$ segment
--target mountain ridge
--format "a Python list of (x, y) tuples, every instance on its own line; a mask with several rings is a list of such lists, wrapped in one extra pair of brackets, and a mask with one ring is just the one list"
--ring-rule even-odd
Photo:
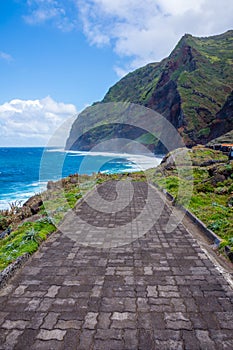
[[(233, 126), (232, 103), (233, 81), (233, 29), (224, 33), (209, 37), (195, 37), (190, 34), (185, 34), (179, 41), (168, 57), (159, 62), (150, 63), (128, 74), (110, 88), (100, 103), (119, 102), (129, 102), (139, 104), (149, 108), (163, 115), (179, 132), (186, 146), (190, 147), (199, 143), (204, 144), (219, 136), (232, 130)], [(157, 142), (154, 146), (155, 152), (162, 148)], [(98, 140), (94, 138), (90, 144), (91, 146)], [(70, 134), (75, 136), (75, 129)], [(69, 149), (72, 142), (68, 140)], [(82, 150), (81, 142), (78, 147)], [(103, 124), (107, 121), (103, 120)]]

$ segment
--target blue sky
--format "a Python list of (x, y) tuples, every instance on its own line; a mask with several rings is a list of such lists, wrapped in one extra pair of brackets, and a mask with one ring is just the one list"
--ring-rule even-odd
[(78, 109), (82, 109), (85, 105), (102, 98), (108, 87), (116, 81), (118, 77), (112, 68), (117, 58), (110, 47), (103, 47), (99, 49), (94, 46), (89, 44), (81, 29), (79, 23), (73, 30), (59, 29), (56, 23), (52, 20), (42, 21), (38, 23), (32, 19), (30, 23), (28, 18), (32, 12), (26, 1), (8, 0), (0, 0), (0, 20), (1, 46), (0, 51), (9, 56), (9, 59), (1, 59), (0, 63), (1, 75), (1, 79), (4, 83), (4, 89), (2, 89), (0, 96), (0, 102), (2, 103), (14, 98), (27, 99), (39, 99), (49, 95), (59, 101), (74, 103)]
[(231, 28), (232, 22), (233, 4), (231, 0), (177, 0), (0, 0), (0, 72), (1, 80), (0, 109), (0, 146), (44, 145), (57, 127), (69, 117), (96, 101), (101, 100), (109, 88), (126, 73), (147, 63), (160, 60), (169, 54), (181, 36), (186, 33), (203, 36), (221, 33)]

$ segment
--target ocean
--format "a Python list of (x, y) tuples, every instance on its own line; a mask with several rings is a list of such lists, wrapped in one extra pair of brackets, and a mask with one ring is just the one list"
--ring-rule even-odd
[(162, 156), (156, 156), (108, 153), (83, 152), (65, 151), (61, 149), (47, 149), (39, 148), (0, 148), (0, 209), (5, 209), (9, 208), (9, 203), (17, 201), (22, 204), (30, 197), (41, 192), (46, 189), (47, 182), (50, 180), (54, 181), (74, 173), (85, 174), (90, 174), (99, 172), (106, 173), (118, 173), (129, 172), (146, 169), (157, 166), (161, 161)]

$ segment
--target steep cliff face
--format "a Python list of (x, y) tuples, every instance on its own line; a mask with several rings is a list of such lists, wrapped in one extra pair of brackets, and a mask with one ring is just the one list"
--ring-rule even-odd
[[(158, 64), (149, 65), (131, 73), (110, 89), (103, 100), (103, 102), (127, 100), (133, 102), (142, 104), (159, 112), (171, 122), (178, 130), (181, 134), (186, 144), (190, 146), (200, 143), (204, 144), (214, 137), (213, 130), (217, 128), (213, 126), (219, 118), (218, 115), (226, 102), (233, 89), (233, 82), (232, 78), (233, 74), (233, 31), (229, 31), (223, 34), (211, 37), (203, 38), (197, 38), (187, 34), (181, 39), (169, 57), (165, 59)], [(223, 129), (228, 131), (225, 123)], [(122, 92), (119, 96), (118, 92), (118, 88)]]
[[(233, 129), (232, 121), (233, 61), (233, 30), (220, 35), (204, 38), (197, 38), (187, 34), (183, 36), (168, 58), (166, 58), (159, 63), (151, 63), (127, 75), (111, 88), (103, 99), (102, 103), (113, 102), (130, 102), (142, 105), (160, 113), (177, 129), (187, 146), (192, 146), (198, 143), (204, 144), (216, 137)], [(151, 142), (147, 143), (148, 147), (156, 152), (162, 149), (162, 144), (150, 138)], [(85, 149), (90, 149), (87, 138), (85, 138)], [(82, 147), (82, 141), (72, 149)], [(100, 139), (105, 137), (102, 132), (98, 132)], [(108, 135), (113, 134), (117, 134), (117, 130), (112, 130)], [(102, 124), (106, 124), (106, 120), (102, 119)], [(89, 134), (88, 139), (94, 140)], [(66, 147), (69, 148), (69, 139)], [(74, 136), (74, 131), (70, 133)], [(124, 135), (124, 129), (121, 134)]]
[(214, 121), (211, 126), (209, 137), (210, 140), (213, 139), (220, 137), (220, 136), (225, 134), (232, 130), (233, 130), (233, 92), (231, 92), (222, 108), (216, 115), (216, 117)]
[(180, 42), (177, 47), (171, 55), (167, 61), (162, 72), (154, 90), (151, 96), (145, 104), (145, 106), (157, 111), (160, 113), (176, 127), (177, 129), (185, 126), (184, 116), (182, 109), (182, 101), (177, 82), (178, 78), (179, 70), (181, 69), (184, 71), (191, 72), (196, 69), (196, 65), (195, 56), (192, 49), (186, 42), (186, 35)]

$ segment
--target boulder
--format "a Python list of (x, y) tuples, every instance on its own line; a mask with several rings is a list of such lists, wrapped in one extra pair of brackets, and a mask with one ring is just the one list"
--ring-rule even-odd
[[(41, 207), (43, 203), (42, 199), (40, 195), (36, 195), (30, 198), (24, 203), (23, 208), (27, 209), (28, 207), (30, 210), (32, 215), (37, 214), (39, 212), (40, 208)], [(24, 216), (26, 217), (29, 215)]]

